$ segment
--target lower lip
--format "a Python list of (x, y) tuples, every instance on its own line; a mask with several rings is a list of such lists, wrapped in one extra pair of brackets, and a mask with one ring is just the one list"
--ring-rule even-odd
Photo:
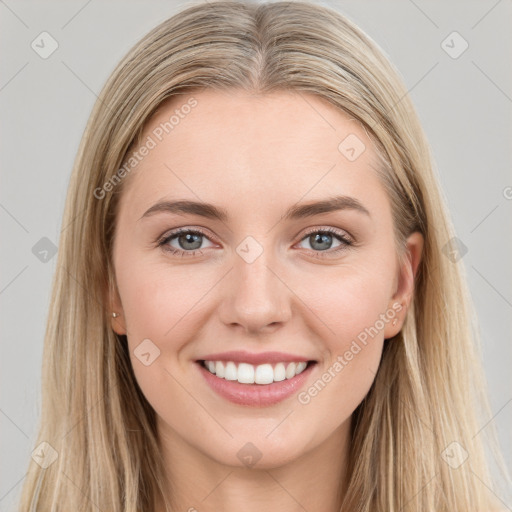
[(311, 373), (316, 365), (316, 363), (310, 363), (304, 371), (292, 378), (282, 381), (264, 385), (256, 384), (243, 384), (236, 381), (230, 381), (216, 376), (207, 370), (200, 362), (196, 363), (205, 379), (212, 389), (229, 401), (236, 404), (241, 405), (257, 407), (262, 407), (272, 405), (280, 402), (297, 392), (304, 383)]

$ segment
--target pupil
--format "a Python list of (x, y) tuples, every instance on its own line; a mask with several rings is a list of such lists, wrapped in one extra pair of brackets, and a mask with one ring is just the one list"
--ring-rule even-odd
[[(313, 241), (312, 245), (314, 248), (314, 243), (315, 245), (320, 238), (320, 243), (324, 242), (322, 243), (329, 245), (329, 240), (332, 236), (328, 234), (323, 233), (325, 234), (316, 234), (312, 237)], [(323, 249), (327, 249), (330, 247), (317, 247), (317, 248), (323, 250)]]
[[(200, 247), (201, 243), (200, 239), (201, 235), (189, 233), (181, 236), (181, 238), (185, 238), (185, 240), (184, 244), (185, 244), (184, 248), (191, 249), (197, 249)], [(194, 242), (199, 245), (192, 247), (187, 246), (187, 244), (191, 243), (193, 244)], [(192, 240), (195, 238), (197, 240)]]

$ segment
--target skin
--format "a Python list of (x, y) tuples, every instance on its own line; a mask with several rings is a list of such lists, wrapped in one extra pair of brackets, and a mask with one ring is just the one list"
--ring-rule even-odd
[[(139, 385), (156, 414), (174, 510), (227, 511), (338, 511), (344, 491), (351, 416), (372, 386), (385, 342), (401, 329), (412, 294), (424, 239), (414, 232), (407, 241), (408, 257), (401, 267), (395, 252), (390, 202), (373, 168), (377, 159), (368, 136), (357, 122), (315, 95), (278, 92), (263, 97), (242, 91), (221, 92), (208, 90), (193, 95), (198, 104), (139, 164), (127, 179), (120, 202), (113, 255), (117, 289), (111, 299), (112, 310), (121, 314), (111, 322), (117, 334), (127, 334), (133, 368)], [(290, 352), (318, 361), (302, 391), (321, 378), (364, 329), (374, 325), (381, 314), (402, 303), (395, 326), (390, 320), (307, 405), (299, 402), (296, 394), (280, 403), (264, 408), (235, 405), (214, 393), (198, 372), (196, 360), (209, 353), (233, 350)], [(332, 197), (334, 192), (357, 198), (370, 212), (371, 217), (354, 210), (342, 210), (293, 221), (281, 220), (287, 207)], [(164, 198), (204, 201), (226, 209), (230, 215), (227, 223), (188, 214), (159, 213), (139, 220), (147, 209)], [(200, 254), (182, 257), (166, 252), (154, 242), (179, 227), (204, 229)], [(189, 98), (184, 96), (165, 102), (146, 125), (143, 140)], [(341, 242), (334, 236), (318, 246), (305, 230), (333, 227), (356, 243), (335, 254)], [(337, 148), (348, 134), (355, 134), (367, 148), (355, 161), (349, 161)], [(263, 253), (249, 265), (235, 250), (249, 234), (262, 246)], [(160, 354), (148, 367), (141, 363), (133, 351), (146, 338), (160, 349)], [(253, 467), (246, 467), (236, 455), (247, 442), (252, 442), (263, 456)], [(175, 237), (167, 246), (191, 252), (183, 238)]]

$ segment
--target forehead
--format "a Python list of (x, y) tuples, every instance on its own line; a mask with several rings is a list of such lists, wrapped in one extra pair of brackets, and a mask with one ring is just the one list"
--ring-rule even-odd
[(300, 201), (302, 197), (307, 200), (337, 193), (357, 196), (362, 200), (370, 195), (375, 199), (382, 191), (373, 168), (377, 160), (371, 141), (359, 122), (321, 98), (312, 94), (283, 91), (260, 95), (240, 90), (222, 91), (207, 90), (173, 97), (162, 104), (147, 123), (142, 134), (141, 144), (151, 146), (131, 173), (123, 191), (122, 203), (128, 203), (141, 214), (143, 208), (164, 197), (178, 197), (228, 205), (242, 202), (248, 207), (256, 207)]

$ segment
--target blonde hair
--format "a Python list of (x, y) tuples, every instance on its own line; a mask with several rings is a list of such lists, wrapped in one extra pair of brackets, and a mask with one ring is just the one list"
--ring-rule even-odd
[[(454, 235), (426, 139), (400, 75), (373, 40), (342, 15), (326, 7), (300, 1), (255, 4), (241, 1), (211, 1), (190, 6), (154, 28), (122, 59), (106, 83), (94, 107), (79, 148), (69, 186), (44, 346), (41, 420), (36, 444), (49, 443), (59, 457), (45, 469), (31, 459), (21, 498), (20, 510), (63, 511), (109, 510), (115, 512), (153, 511), (157, 495), (167, 505), (164, 471), (153, 410), (138, 387), (131, 365), (125, 336), (117, 336), (110, 327), (108, 292), (115, 286), (112, 262), (112, 239), (118, 202), (126, 180), (121, 180), (99, 199), (96, 192), (114, 179), (152, 114), (165, 99), (206, 89), (225, 90), (240, 88), (262, 94), (285, 90), (318, 95), (359, 121), (371, 138), (380, 157), (379, 173), (391, 201), (398, 253), (403, 255), (406, 236), (420, 230), (426, 242), (416, 281), (414, 297), (402, 331), (384, 344), (380, 367), (370, 391), (353, 414), (347, 489), (341, 512), (491, 511), (497, 503), (484, 449), (482, 426), (491, 418), (481, 360), (478, 330), (462, 267), (443, 255), (443, 248)], [(456, 468), (446, 462), (445, 449), (468, 453), (468, 459)], [(491, 447), (496, 457), (500, 456), (494, 429)]]

